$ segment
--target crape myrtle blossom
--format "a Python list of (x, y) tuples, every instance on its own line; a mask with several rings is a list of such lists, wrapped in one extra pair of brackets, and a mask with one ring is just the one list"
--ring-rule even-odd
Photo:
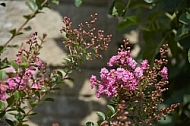
[(162, 77), (162, 78), (167, 79), (168, 79), (168, 71), (167, 67), (163, 67), (163, 68), (160, 72), (160, 73)]
[(102, 68), (100, 72), (100, 75), (101, 81), (97, 80), (96, 76), (92, 75), (90, 79), (91, 84), (91, 88), (95, 88), (93, 87), (96, 86), (98, 87), (97, 92), (97, 96), (98, 98), (103, 94), (107, 95), (109, 97), (114, 97), (118, 95), (120, 88), (128, 92), (137, 90), (137, 87), (139, 82), (143, 76), (143, 73), (148, 65), (148, 61), (146, 60), (143, 61), (141, 65), (142, 66), (138, 66), (137, 62), (132, 58), (129, 52), (130, 51), (121, 51), (115, 56), (111, 57), (108, 63), (108, 66), (111, 67), (115, 66), (119, 66), (118, 68), (109, 70), (105, 68)]
[(152, 126), (152, 122), (165, 118), (167, 114), (171, 113), (175, 108), (179, 106), (178, 103), (170, 105), (169, 107), (164, 108), (160, 108), (159, 105), (164, 101), (162, 97), (162, 93), (169, 89), (163, 86), (169, 83), (168, 80), (168, 70), (165, 66), (167, 63), (166, 55), (167, 51), (167, 44), (160, 48), (163, 51), (160, 51), (161, 57), (160, 59), (156, 59), (152, 65), (149, 65), (148, 60), (144, 60), (139, 64), (131, 57), (130, 52), (130, 48), (128, 45), (128, 40), (124, 40), (124, 45), (118, 49), (118, 54), (110, 58), (109, 62), (107, 64), (109, 68), (102, 68), (100, 72), (100, 79), (98, 80), (96, 76), (92, 75), (90, 79), (91, 84), (91, 88), (97, 87), (97, 91), (96, 95), (99, 99), (103, 94), (112, 99), (110, 104), (108, 108), (110, 109), (112, 107), (116, 110), (113, 114), (104, 120), (99, 120), (101, 126), (133, 126), (131, 125), (139, 126), (141, 125)]
[[(4, 70), (7, 74), (5, 80), (0, 82), (0, 100), (4, 101), (6, 100), (6, 96), (9, 92), (20, 91), (27, 91), (31, 93), (32, 93), (31, 90), (41, 90), (42, 92), (42, 86), (47, 86), (48, 78), (45, 77), (46, 65), (46, 64), (41, 61), (39, 57), (36, 53), (38, 50), (37, 44), (35, 32), (33, 36), (33, 38), (26, 42), (30, 45), (30, 49), (25, 49), (24, 47), (19, 50), (16, 56), (17, 56), (15, 60), (13, 61), (15, 65), (16, 66), (11, 66), (8, 68), (4, 69)], [(36, 48), (36, 52), (34, 51)]]

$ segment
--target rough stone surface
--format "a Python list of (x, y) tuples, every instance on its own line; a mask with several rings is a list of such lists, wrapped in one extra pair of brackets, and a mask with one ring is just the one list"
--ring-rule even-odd
[[(111, 56), (116, 54), (118, 42), (121, 42), (122, 38), (121, 34), (117, 30), (117, 20), (111, 18), (107, 15), (109, 4), (110, 6), (110, 0), (91, 0), (84, 5), (78, 8), (74, 6), (73, 0), (61, 0), (60, 5), (53, 5), (52, 10), (46, 9), (44, 10), (45, 14), (40, 14), (29, 22), (30, 23), (26, 26), (30, 25), (33, 29), (30, 31), (24, 31), (23, 30), (24, 34), (19, 36), (12, 40), (11, 44), (19, 44), (24, 43), (34, 31), (38, 31), (39, 35), (41, 35), (44, 33), (48, 33), (47, 42), (45, 43), (40, 56), (43, 61), (58, 68), (66, 55), (61, 39), (64, 36), (58, 32), (64, 25), (62, 22), (62, 18), (66, 16), (70, 17), (75, 27), (80, 23), (90, 19), (90, 14), (98, 13), (98, 20), (95, 27), (105, 30), (105, 34), (113, 34), (113, 38), (108, 51), (103, 54), (104, 59), (93, 62), (86, 62), (82, 67), (82, 72), (78, 72), (74, 71), (71, 75), (75, 80), (74, 82), (68, 82), (68, 84), (62, 86), (62, 90), (54, 94), (50, 94), (49, 96), (55, 98), (55, 102), (49, 103), (45, 102), (39, 105), (34, 111), (41, 113), (38, 115), (30, 118), (30, 126), (50, 126), (54, 123), (58, 123), (62, 126), (84, 126), (87, 121), (91, 121), (96, 122), (98, 118), (97, 119), (96, 111), (105, 111), (105, 107), (106, 99), (97, 99), (95, 96), (95, 90), (90, 90), (89, 77), (93, 74), (97, 75), (101, 67), (105, 66), (108, 60)], [(7, 8), (0, 7), (0, 44), (4, 43), (9, 39), (10, 35), (8, 31), (14, 28), (18, 28), (24, 21), (23, 15), (28, 14), (31, 12), (26, 6), (24, 0), (14, 0), (12, 1), (5, 1)], [(17, 49), (10, 48), (6, 50), (2, 57), (8, 56), (10, 59), (14, 59)]]

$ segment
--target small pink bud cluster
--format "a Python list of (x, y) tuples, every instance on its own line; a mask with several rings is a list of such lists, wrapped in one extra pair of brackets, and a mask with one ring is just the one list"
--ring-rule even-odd
[(107, 50), (108, 46), (108, 44), (111, 40), (112, 35), (104, 35), (104, 31), (102, 30), (97, 29), (94, 27), (93, 26), (97, 20), (97, 14), (93, 14), (95, 15), (91, 15), (91, 21), (79, 24), (77, 29), (73, 29), (72, 27), (72, 23), (68, 17), (64, 17), (63, 23), (65, 24), (65, 27), (60, 31), (66, 33), (66, 37), (64, 38), (63, 42), (66, 48), (68, 48), (69, 52), (69, 57), (73, 57), (70, 59), (74, 62), (78, 61), (76, 60), (83, 61), (84, 59), (89, 60), (91, 60), (102, 57), (100, 53), (100, 51), (102, 51)]

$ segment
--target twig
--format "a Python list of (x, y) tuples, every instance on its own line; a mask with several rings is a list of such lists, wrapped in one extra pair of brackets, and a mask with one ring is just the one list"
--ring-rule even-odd
[[(34, 10), (34, 14), (33, 12), (28, 19), (17, 29), (19, 30), (16, 30), (16, 34), (11, 36), (7, 42), (2, 46), (5, 47), (11, 42), (11, 41), (23, 28), (31, 19), (35, 17), (39, 10), (39, 7), (35, 12)], [(42, 8), (48, 1), (49, 0), (44, 0), (44, 1), (41, 5)]]

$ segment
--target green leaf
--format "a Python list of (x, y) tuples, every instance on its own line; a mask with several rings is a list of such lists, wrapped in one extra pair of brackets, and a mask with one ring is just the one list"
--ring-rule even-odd
[(0, 70), (0, 80), (2, 81), (6, 79), (6, 72), (4, 70)]
[(13, 121), (8, 119), (5, 119), (6, 122), (11, 126), (15, 126)]
[(17, 102), (20, 98), (20, 96), (19, 91), (15, 91), (14, 96), (14, 97)]
[(17, 29), (13, 29), (9, 31), (12, 35), (12, 36), (16, 36), (17, 31), (15, 30)]
[(25, 62), (27, 62), (27, 58), (25, 56), (21, 56), (21, 59)]
[(190, 23), (190, 13), (186, 12), (187, 13), (182, 13), (179, 19), (180, 22), (184, 24), (189, 25)]
[(98, 117), (99, 115), (100, 120), (105, 120), (106, 118), (104, 113), (99, 111), (97, 113)]
[(190, 48), (188, 51), (188, 60), (190, 64)]
[(85, 0), (75, 0), (75, 6), (77, 7), (81, 6), (84, 1)]
[(13, 36), (15, 36), (23, 34), (22, 32), (17, 33), (16, 29), (13, 29), (9, 31), (12, 35)]
[(50, 2), (58, 5), (59, 4), (59, 0), (51, 0)]
[(0, 118), (1, 118), (7, 113), (5, 111), (1, 111), (0, 114)]
[(0, 3), (1, 6), (6, 7), (6, 4), (4, 3)]
[(143, 0), (148, 3), (152, 3), (156, 1), (157, 0)]
[(30, 115), (31, 116), (39, 114), (35, 112), (34, 112), (28, 115)]
[(53, 102), (55, 100), (52, 98), (45, 98), (44, 101), (49, 101)]
[(0, 110), (3, 110), (5, 107), (5, 103), (1, 101), (0, 102)]
[(180, 40), (178, 40), (181, 46), (183, 46), (185, 48), (190, 48), (190, 33), (189, 33), (187, 34), (186, 34), (182, 36), (181, 36)]
[(4, 48), (1, 44), (0, 47), (0, 54), (3, 52)]
[(125, 3), (121, 0), (114, 0), (110, 8), (109, 13), (110, 14), (114, 16), (124, 16), (125, 13), (127, 9), (127, 7), (126, 3)]
[(107, 105), (107, 106), (112, 113), (113, 114), (115, 114), (115, 108), (111, 105)]
[(39, 8), (38, 7), (35, 0), (27, 0), (26, 3), (26, 4), (29, 8), (30, 10), (35, 11)]
[(25, 114), (25, 113), (24, 109), (23, 109), (19, 107), (17, 108), (18, 112), (20, 112), (24, 114)]
[(24, 18), (28, 20), (31, 19), (31, 15), (30, 14), (28, 15), (23, 15)]
[(32, 108), (36, 107), (38, 104), (36, 101), (30, 101), (29, 103)]
[(88, 122), (87, 121), (86, 126), (94, 126), (94, 123), (92, 122)]
[(24, 28), (24, 30), (29, 31), (32, 29), (31, 26), (28, 26)]
[(15, 70), (16, 72), (18, 69), (18, 63), (15, 61), (11, 61), (11, 65)]
[(39, 91), (35, 91), (34, 93), (39, 99), (40, 97), (40, 92)]
[(13, 96), (10, 97), (6, 99), (8, 100), (6, 100), (8, 104), (8, 106), (11, 106), (13, 103), (15, 101)]
[(56, 71), (57, 74), (62, 78), (63, 78), (63, 75), (61, 71)]
[(120, 23), (119, 22), (118, 29), (121, 31), (130, 31), (131, 30), (131, 26), (132, 27), (136, 28), (138, 24), (139, 20), (139, 15), (132, 15), (130, 16), (126, 16), (124, 20)]
[(28, 62), (24, 62), (19, 65), (23, 68), (27, 68), (29, 65), (29, 63)]
[(19, 45), (17, 44), (13, 44), (15, 45), (7, 45), (7, 47), (11, 48), (15, 48), (19, 49)]

